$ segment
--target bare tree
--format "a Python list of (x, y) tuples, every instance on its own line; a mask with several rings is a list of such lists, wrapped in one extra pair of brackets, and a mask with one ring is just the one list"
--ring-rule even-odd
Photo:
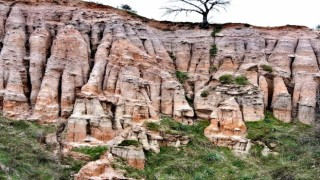
[(208, 28), (209, 26), (208, 20), (209, 14), (210, 12), (215, 10), (219, 12), (220, 7), (221, 8), (225, 9), (226, 6), (230, 4), (230, 0), (169, 0), (169, 2), (174, 3), (181, 3), (181, 6), (163, 7), (165, 8), (162, 8), (166, 10), (165, 15), (172, 14), (178, 15), (180, 13), (185, 12), (187, 16), (190, 13), (197, 13), (202, 15), (203, 16), (203, 20), (201, 26), (203, 28)]

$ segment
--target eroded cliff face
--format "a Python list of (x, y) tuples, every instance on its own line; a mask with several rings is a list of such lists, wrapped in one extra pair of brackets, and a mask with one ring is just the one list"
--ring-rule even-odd
[[(140, 141), (145, 149), (157, 152), (163, 138), (148, 132), (142, 124), (147, 120), (159, 121), (161, 115), (172, 116), (178, 121), (189, 124), (198, 119), (211, 120), (211, 125), (205, 130), (205, 135), (215, 143), (245, 151), (247, 146), (245, 121), (257, 121), (263, 119), (265, 110), (272, 110), (275, 116), (282, 121), (289, 122), (296, 119), (306, 124), (313, 124), (318, 116), (320, 45), (319, 34), (304, 27), (289, 26), (276, 28), (264, 28), (235, 24), (226, 24), (214, 39), (210, 35), (213, 29), (203, 30), (184, 24), (163, 23), (144, 19), (107, 7), (76, 1), (8, 1), (0, 0), (0, 107), (4, 116), (16, 119), (27, 119), (45, 123), (67, 122), (65, 142), (69, 145), (88, 143), (94, 144), (107, 143), (112, 147), (124, 139), (134, 139)], [(219, 77), (226, 74), (236, 76), (245, 75), (251, 83), (247, 86), (231, 85), (224, 85), (219, 82)], [(184, 82), (180, 82), (175, 75), (176, 71), (185, 72), (189, 78)], [(210, 56), (210, 48), (213, 43), (217, 46), (218, 52), (216, 56)], [(272, 67), (272, 72), (265, 69), (263, 65)], [(206, 90), (207, 96), (201, 95)]]

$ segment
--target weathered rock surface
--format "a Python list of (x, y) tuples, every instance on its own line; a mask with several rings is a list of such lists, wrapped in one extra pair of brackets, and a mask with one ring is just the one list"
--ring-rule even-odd
[(239, 105), (233, 97), (220, 103), (219, 107), (215, 110), (214, 110), (210, 116), (211, 118), (211, 122), (210, 126), (206, 128), (204, 134), (209, 139), (215, 144), (219, 146), (223, 146), (228, 147), (237, 151), (243, 152), (248, 150), (249, 142), (248, 140), (244, 138), (246, 131), (247, 130), (243, 120), (242, 113), (240, 109)]
[(144, 169), (145, 163), (145, 156), (142, 147), (128, 146), (114, 146), (111, 151), (112, 154), (118, 157), (120, 157), (126, 160), (129, 166), (131, 166), (138, 169)]
[[(196, 117), (209, 118), (211, 104), (205, 105), (210, 108), (199, 108), (195, 117), (193, 108), (188, 103), (185, 95), (191, 98), (198, 95), (200, 90), (205, 89), (210, 78), (209, 70), (211, 66), (215, 66), (218, 70), (211, 75), (215, 80), (224, 74), (245, 75), (252, 85), (260, 87), (263, 95), (263, 105), (268, 110), (271, 92), (267, 92), (273, 85), (263, 79), (266, 72), (259, 68), (261, 64), (271, 65), (274, 70), (273, 74), (286, 79), (286, 83), (294, 84), (294, 89), (292, 94), (292, 110), (293, 118), (308, 119), (304, 123), (312, 123), (315, 119), (315, 101), (317, 94), (318, 83), (314, 78), (319, 70), (317, 62), (317, 53), (320, 49), (316, 34), (303, 27), (286, 27), (270, 29), (265, 28), (247, 27), (240, 25), (226, 25), (223, 30), (223, 36), (216, 37), (215, 41), (219, 51), (215, 58), (210, 58), (209, 49), (214, 40), (210, 36), (210, 31), (202, 30), (187, 30), (183, 27), (176, 31), (162, 31), (161, 23), (151, 22), (143, 23), (131, 16), (108, 7), (96, 6), (92, 4), (75, 1), (17, 1), (13, 2), (0, 0), (1, 14), (0, 22), (1, 56), (0, 86), (2, 93), (3, 114), (15, 118), (25, 118), (36, 119), (43, 123), (49, 123), (61, 119), (70, 119), (76, 121), (72, 116), (79, 98), (92, 98), (98, 101), (112, 104), (111, 112), (105, 112), (112, 124), (112, 130), (124, 129), (124, 121), (133, 121), (138, 122), (144, 119), (158, 119), (160, 113), (171, 116), (183, 121)], [(257, 120), (263, 117), (259, 102), (253, 107), (243, 106), (244, 120)], [(181, 85), (173, 74), (176, 70), (188, 73), (190, 77), (187, 84)], [(310, 78), (312, 83), (307, 84), (301, 83), (304, 77)], [(38, 7), (32, 4), (38, 2)]]
[(123, 172), (121, 172), (113, 168), (113, 158), (111, 154), (104, 154), (99, 160), (91, 162), (87, 164), (83, 167), (81, 169), (74, 177), (75, 180), (80, 180), (99, 179), (132, 179), (130, 178), (126, 178), (123, 174)]
[(291, 120), (291, 116), (292, 104), (291, 97), (282, 78), (283, 77), (275, 77), (274, 80), (274, 89), (273, 93), (272, 104), (273, 114), (276, 118), (285, 122), (290, 122)]
[[(296, 119), (306, 124), (313, 124), (319, 116), (319, 81), (320, 41), (317, 33), (305, 27), (293, 26), (270, 28), (247, 26), (240, 24), (224, 24), (221, 34), (213, 39), (210, 35), (212, 30), (203, 30), (183, 24), (171, 24), (140, 18), (113, 8), (75, 0), (0, 0), (0, 108), (4, 116), (16, 119), (28, 119), (44, 123), (67, 122), (64, 143), (69, 146), (88, 143), (97, 145), (104, 144), (115, 147), (124, 140), (136, 140), (142, 145), (138, 155), (142, 150), (160, 152), (160, 146), (182, 146), (188, 143), (189, 137), (148, 131), (142, 124), (149, 120), (159, 122), (161, 115), (170, 116), (182, 123), (191, 124), (197, 119), (211, 120), (211, 124), (204, 133), (215, 144), (229, 147), (239, 151), (246, 151), (250, 143), (245, 137), (246, 129), (244, 122), (262, 120), (266, 110), (272, 110), (276, 118), (286, 122)], [(111, 166), (106, 161), (93, 163), (81, 172), (84, 179), (91, 176), (104, 179), (106, 170)], [(218, 78), (227, 73), (235, 77), (242, 75), (247, 77), (249, 85), (221, 84)], [(188, 77), (184, 83), (176, 77), (176, 71), (184, 72)], [(218, 50), (216, 57), (210, 56), (210, 47), (215, 42)], [(114, 147), (114, 153), (120, 156), (132, 158)], [(139, 160), (134, 166), (141, 168), (143, 163)], [(270, 68), (266, 70), (263, 65)]]

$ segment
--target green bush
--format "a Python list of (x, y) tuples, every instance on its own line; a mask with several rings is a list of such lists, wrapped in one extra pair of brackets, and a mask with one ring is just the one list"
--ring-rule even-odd
[(148, 129), (154, 131), (159, 131), (160, 129), (160, 125), (156, 123), (152, 122), (146, 122), (145, 124), (147, 128)]
[(273, 72), (273, 68), (271, 66), (267, 65), (261, 65), (260, 67), (265, 71), (271, 73)]
[(223, 29), (223, 25), (217, 25), (219, 24), (215, 25), (213, 30), (211, 34), (212, 37), (215, 37), (217, 33), (218, 33)]
[(207, 97), (209, 95), (209, 91), (205, 90), (201, 92), (201, 97)]
[(94, 147), (86, 146), (82, 146), (84, 147), (80, 147), (73, 149), (73, 151), (82, 153), (90, 156), (91, 160), (98, 160), (101, 156), (101, 155), (107, 151), (108, 147), (106, 146), (98, 146)]
[(140, 142), (139, 142), (135, 140), (124, 140), (117, 146), (136, 146), (136, 147), (140, 146)]
[(187, 79), (189, 78), (187, 73), (179, 71), (176, 71), (176, 76), (180, 83), (183, 84), (184, 84)]
[(215, 57), (217, 55), (218, 51), (217, 45), (216, 44), (212, 44), (210, 50), (210, 55), (211, 57)]
[(209, 68), (209, 72), (210, 74), (215, 72), (219, 69), (215, 66), (210, 66)]
[(227, 75), (222, 75), (219, 79), (219, 81), (223, 84), (232, 84), (234, 81), (234, 77), (230, 74), (225, 74)]
[(235, 83), (239, 85), (247, 85), (249, 83), (247, 78), (244, 76), (237, 76), (235, 79)]

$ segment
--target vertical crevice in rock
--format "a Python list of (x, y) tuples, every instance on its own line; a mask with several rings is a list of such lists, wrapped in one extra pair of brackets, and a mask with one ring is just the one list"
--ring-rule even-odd
[(291, 74), (290, 75), (290, 79), (294, 78), (293, 77), (293, 73), (294, 75), (293, 70), (293, 65), (295, 60), (295, 56), (288, 57), (290, 58), (290, 70)]
[(187, 65), (188, 69), (187, 67), (188, 72), (190, 72), (191, 65), (193, 57), (194, 45), (193, 43), (189, 43), (189, 56), (190, 58), (188, 60), (188, 67)]
[(90, 123), (91, 125), (90, 119), (86, 119), (86, 134), (87, 136), (91, 136), (92, 134), (91, 130), (91, 126)]
[(320, 92), (319, 79), (318, 81), (317, 94), (316, 99), (316, 103), (317, 101), (316, 106), (316, 120), (318, 120), (319, 122), (320, 116)]
[(244, 42), (243, 43), (244, 47), (244, 51), (247, 51), (248, 47), (248, 42), (246, 41)]
[(91, 44), (90, 43), (91, 53), (90, 58), (93, 59), (95, 58), (95, 55), (97, 51), (98, 46), (100, 43), (103, 37), (104, 28), (104, 24), (102, 23), (96, 23), (91, 26), (90, 34), (91, 34), (90, 40)]
[(274, 92), (274, 84), (273, 80), (274, 81), (272, 76), (268, 77), (266, 77), (266, 78), (268, 85), (268, 103), (266, 109), (271, 111), (272, 109), (273, 94)]
[(113, 130), (114, 130), (118, 129), (116, 127), (116, 120), (115, 122), (116, 116), (116, 107), (118, 107), (114, 104), (111, 104), (111, 109), (112, 117), (111, 122), (112, 120), (112, 126)]
[(25, 62), (26, 71), (27, 75), (27, 88), (25, 88), (29, 91), (25, 92), (26, 98), (27, 96), (29, 106), (32, 107), (31, 103), (31, 99), (32, 85), (30, 71), (30, 59), (28, 60), (23, 61)]
[(300, 41), (300, 39), (297, 39), (294, 50), (294, 53), (298, 52), (297, 51), (298, 46)]
[(317, 61), (318, 70), (320, 67), (320, 61), (319, 63), (320, 60), (318, 54), (319, 53), (316, 48), (312, 41), (309, 39), (309, 43), (310, 43), (313, 50), (313, 52)]
[(272, 53), (274, 51), (278, 44), (279, 40), (277, 39), (275, 42), (275, 43), (272, 49)]
[(61, 103), (62, 95), (62, 75), (60, 75), (58, 83), (58, 90), (57, 88), (58, 92), (57, 90), (58, 94), (57, 96), (58, 104), (58, 117), (61, 117), (62, 113)]

